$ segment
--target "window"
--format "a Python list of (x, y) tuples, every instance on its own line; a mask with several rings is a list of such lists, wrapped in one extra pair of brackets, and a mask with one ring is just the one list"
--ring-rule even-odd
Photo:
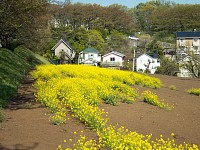
[(198, 50), (198, 46), (193, 46), (193, 50)]
[(93, 58), (95, 56), (92, 54), (88, 54), (89, 59), (90, 58)]
[(199, 39), (198, 38), (194, 38), (193, 41), (192, 45), (193, 43), (193, 46), (199, 46)]
[(115, 61), (115, 57), (111, 57), (110, 60), (111, 61)]
[(179, 41), (180, 45), (178, 46), (185, 46), (185, 40), (184, 39), (180, 39)]

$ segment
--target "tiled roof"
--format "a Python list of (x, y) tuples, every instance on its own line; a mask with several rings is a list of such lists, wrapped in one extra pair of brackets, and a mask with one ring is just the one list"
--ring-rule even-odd
[(177, 32), (176, 34), (176, 38), (191, 38), (200, 37), (200, 32)]
[(85, 49), (81, 52), (86, 53), (99, 53), (99, 51), (94, 48), (93, 48), (90, 47)]

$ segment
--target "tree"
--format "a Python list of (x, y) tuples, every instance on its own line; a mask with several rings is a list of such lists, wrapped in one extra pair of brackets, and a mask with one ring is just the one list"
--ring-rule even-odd
[(198, 56), (199, 55), (189, 54), (188, 61), (183, 64), (182, 67), (183, 67), (191, 73), (192, 73), (194, 77), (199, 78), (200, 78), (200, 57)]
[(95, 48), (98, 50), (99, 50), (100, 53), (102, 53), (104, 48), (105, 42), (103, 38), (102, 39), (102, 35), (101, 32), (100, 32), (96, 30), (89, 30), (88, 33), (88, 46)]
[(35, 1), (29, 0), (1, 0), (0, 3), (0, 30), (0, 38), (2, 46), (3, 47), (8, 47), (11, 41), (15, 40), (20, 41), (20, 37), (21, 39), (23, 37), (27, 39), (31, 36), (25, 31), (30, 31), (32, 33), (31, 37), (34, 32), (32, 32), (38, 30), (41, 26), (42, 25), (35, 21), (46, 12), (47, 4), (48, 4), (47, 0), (33, 0)]
[(198, 20), (200, 19), (199, 11), (200, 7), (200, 5), (199, 4), (191, 5), (175, 4), (177, 5), (165, 5), (158, 8), (150, 15), (150, 17), (152, 24), (152, 28), (154, 32), (161, 32), (165, 35), (174, 33), (178, 31), (191, 31), (194, 29), (200, 29), (200, 24)]
[(72, 46), (76, 51), (78, 53), (84, 49), (88, 47), (88, 31), (83, 27), (81, 28), (79, 28), (74, 31), (74, 33), (73, 37), (70, 38), (69, 41)]
[(160, 66), (159, 68), (158, 66), (156, 73), (159, 74), (168, 75), (172, 76), (176, 75), (176, 74), (178, 71), (178, 64), (170, 59), (168, 58), (162, 57), (160, 60), (161, 65)]
[(154, 1), (150, 1), (145, 3), (140, 3), (135, 7), (135, 11), (134, 11), (136, 16), (137, 22), (139, 26), (142, 31), (146, 31), (147, 33), (151, 33), (152, 29), (151, 28), (151, 22), (150, 18), (149, 18), (152, 13), (161, 5), (160, 1), (156, 1), (158, 0)]
[(122, 51), (124, 46), (127, 45), (126, 40), (127, 39), (125, 35), (122, 33), (115, 30), (111, 32), (111, 33), (107, 38), (107, 47), (106, 49), (108, 52), (113, 50), (118, 51)]
[(159, 55), (158, 56), (160, 59), (163, 55), (163, 49), (159, 42), (158, 41), (154, 39), (152, 42), (147, 45), (147, 48), (151, 53), (155, 53)]

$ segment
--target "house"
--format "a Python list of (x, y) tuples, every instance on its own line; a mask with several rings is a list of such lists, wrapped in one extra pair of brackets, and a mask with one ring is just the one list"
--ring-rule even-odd
[(82, 64), (93, 65), (98, 66), (101, 61), (101, 54), (100, 56), (99, 51), (94, 48), (88, 47), (90, 48), (87, 48), (80, 52), (78, 58), (78, 64)]
[(137, 72), (144, 72), (148, 71), (152, 74), (154, 74), (158, 66), (159, 68), (160, 64), (160, 63), (158, 58), (156, 54), (143, 54), (139, 56), (136, 60), (136, 68)]
[(66, 40), (62, 38), (55, 44), (55, 45), (51, 50), (53, 56), (58, 56), (56, 57), (60, 58), (60, 63), (71, 63), (75, 57), (75, 52), (70, 45), (67, 40)]
[(111, 52), (106, 54), (101, 57), (103, 58), (102, 65), (105, 67), (119, 67), (123, 66), (123, 63), (125, 56), (124, 54), (114, 51)]
[(176, 45), (177, 53), (191, 53), (199, 55), (200, 53), (200, 32), (199, 32), (193, 31), (195, 32), (177, 32), (176, 35)]

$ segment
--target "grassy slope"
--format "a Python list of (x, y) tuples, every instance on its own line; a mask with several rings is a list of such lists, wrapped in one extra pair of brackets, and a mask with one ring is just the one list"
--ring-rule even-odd
[(38, 55), (23, 47), (19, 47), (12, 51), (11, 51), (7, 49), (0, 48), (0, 107), (4, 105), (8, 102), (10, 98), (16, 91), (18, 86), (23, 78), (23, 77), (28, 70), (39, 64), (48, 64), (49, 62), (42, 57)]

